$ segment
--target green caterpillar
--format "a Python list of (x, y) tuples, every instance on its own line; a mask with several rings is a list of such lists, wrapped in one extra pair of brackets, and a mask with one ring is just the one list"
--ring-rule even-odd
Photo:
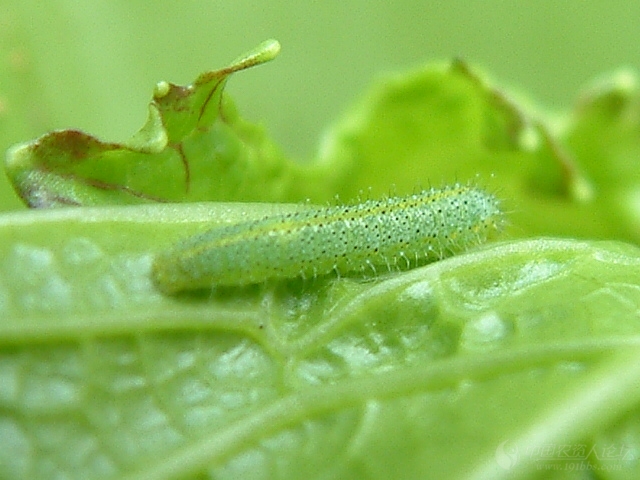
[(492, 232), (500, 229), (504, 221), (499, 202), (493, 195), (472, 186), (458, 184), (440, 189), (431, 189), (405, 197), (391, 197), (381, 200), (370, 200), (357, 204), (311, 209), (213, 229), (185, 240), (156, 257), (152, 269), (152, 278), (158, 289), (167, 295), (181, 291), (218, 286), (238, 286), (259, 283), (269, 279), (308, 278), (335, 272), (342, 274), (358, 271), (376, 273), (377, 269), (407, 268), (463, 250), (486, 239)]

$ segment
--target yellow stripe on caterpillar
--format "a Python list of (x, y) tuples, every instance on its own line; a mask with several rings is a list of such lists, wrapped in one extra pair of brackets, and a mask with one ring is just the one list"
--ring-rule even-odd
[(311, 209), (213, 229), (185, 240), (155, 257), (151, 276), (158, 289), (167, 294), (188, 290), (218, 286), (239, 286), (258, 283), (271, 279), (306, 278), (337, 272), (341, 274), (370, 270), (374, 274), (376, 266), (408, 268), (458, 252), (483, 241), (494, 231), (500, 230), (505, 220), (496, 197), (474, 186), (456, 184), (439, 189), (432, 188), (413, 195), (366, 201), (362, 203)]

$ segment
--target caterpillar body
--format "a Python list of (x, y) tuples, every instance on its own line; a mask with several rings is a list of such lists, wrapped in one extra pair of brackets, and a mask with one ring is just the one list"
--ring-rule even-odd
[(379, 267), (402, 269), (428, 262), (465, 249), (484, 240), (493, 232), (501, 228), (504, 220), (497, 198), (481, 189), (468, 185), (457, 184), (439, 189), (432, 188), (410, 196), (371, 200), (356, 204), (311, 209), (213, 229), (185, 240), (156, 256), (152, 269), (152, 278), (158, 289), (167, 295), (181, 291), (217, 286), (239, 286), (258, 283), (271, 279), (285, 279), (299, 276), (306, 278), (327, 274), (333, 271), (342, 274), (358, 271), (375, 273)]

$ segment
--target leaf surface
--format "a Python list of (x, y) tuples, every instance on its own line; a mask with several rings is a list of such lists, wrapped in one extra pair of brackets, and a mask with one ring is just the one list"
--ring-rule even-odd
[[(513, 98), (461, 61), (424, 67), (383, 79), (328, 132), (316, 161), (300, 165), (283, 157), (261, 129), (242, 121), (222, 91), (229, 73), (273, 57), (277, 48), (269, 42), (221, 70), (201, 75), (192, 86), (157, 85), (147, 124), (127, 142), (108, 143), (78, 131), (54, 132), (10, 151), (6, 167), (17, 189), (31, 207), (80, 206), (7, 214), (0, 217), (0, 365), (0, 476), (10, 478), (469, 478), (585, 478), (593, 473), (603, 479), (634, 478), (640, 473), (640, 425), (637, 421), (640, 395), (640, 252), (635, 245), (600, 238), (638, 242), (636, 206), (637, 88), (606, 81), (593, 90), (560, 127), (518, 98)], [(482, 183), (504, 200), (511, 225), (504, 240), (408, 272), (384, 272), (374, 278), (328, 276), (164, 296), (154, 289), (149, 276), (153, 256), (179, 239), (215, 227), (304, 208), (303, 197), (322, 203), (337, 195), (342, 199), (410, 192), (420, 187), (457, 180)], [(553, 234), (591, 239), (553, 238)]]

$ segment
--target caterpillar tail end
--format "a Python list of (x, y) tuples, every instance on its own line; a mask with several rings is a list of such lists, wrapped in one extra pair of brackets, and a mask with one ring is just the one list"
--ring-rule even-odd
[(153, 285), (162, 295), (172, 296), (186, 289), (186, 287), (175, 270), (172, 265), (163, 260), (161, 256), (156, 256), (153, 261), (150, 274)]

